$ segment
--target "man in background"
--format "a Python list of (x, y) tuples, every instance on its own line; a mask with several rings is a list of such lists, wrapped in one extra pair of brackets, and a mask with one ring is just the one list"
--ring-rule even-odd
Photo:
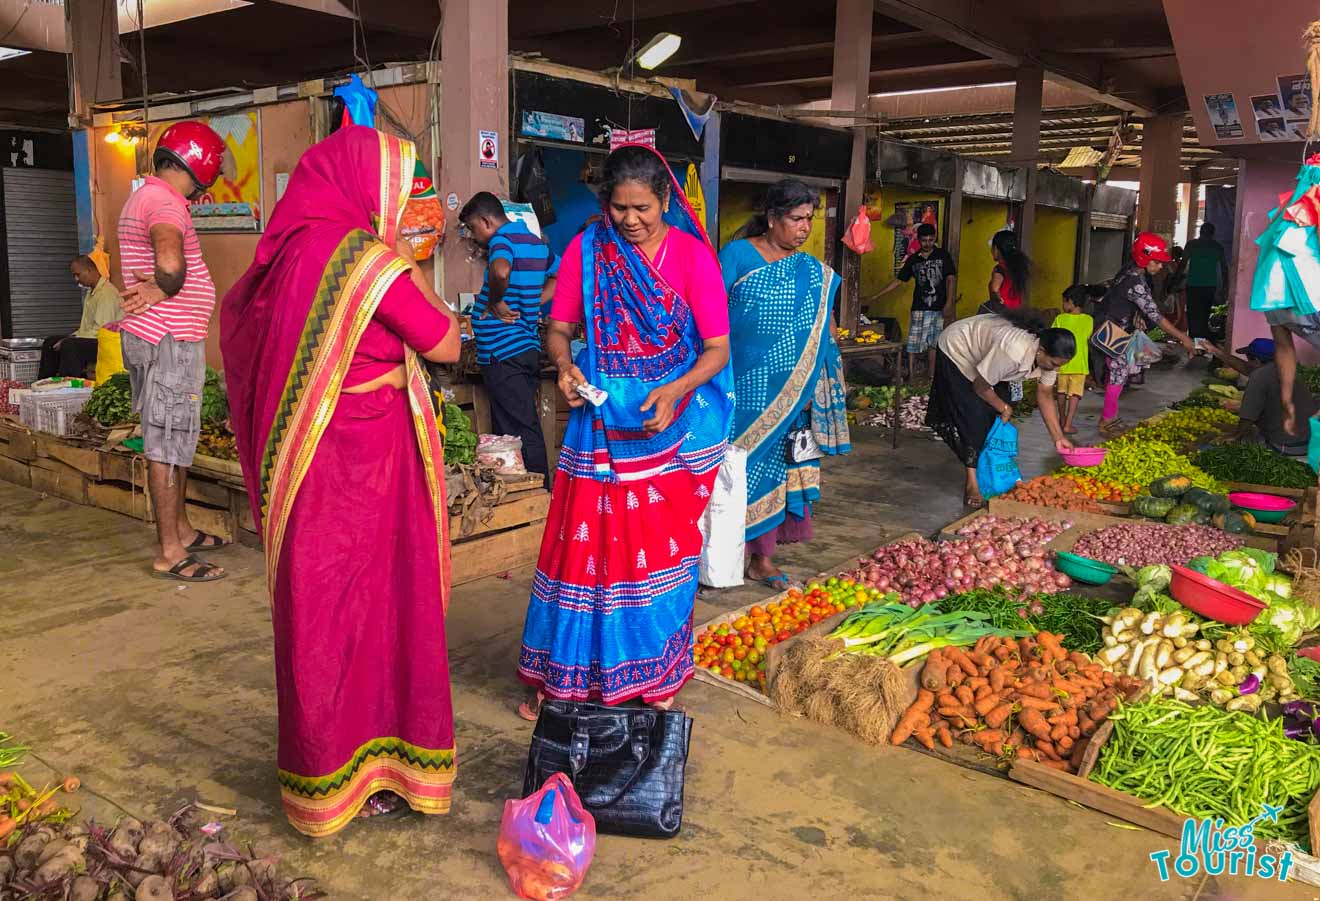
[(916, 359), (924, 352), (927, 357), (927, 375), (933, 377), (936, 355), (936, 341), (945, 326), (956, 318), (955, 288), (956, 282), (956, 266), (952, 256), (943, 249), (936, 246), (936, 227), (924, 222), (915, 229), (919, 248), (907, 257), (896, 276), (880, 293), (887, 294), (902, 282), (913, 281), (913, 295), (906, 348), (909, 362), (909, 376), (915, 376)]
[(81, 378), (86, 377), (88, 368), (96, 363), (98, 348), (98, 334), (101, 328), (121, 318), (120, 295), (108, 279), (102, 277), (90, 257), (81, 254), (70, 262), (70, 269), (78, 286), (89, 290), (84, 302), (80, 327), (70, 335), (48, 337), (43, 345), (38, 379), (62, 376)]
[(519, 437), (522, 441), (524, 463), (528, 471), (543, 475), (547, 489), (550, 485), (547, 453), (536, 404), (541, 348), (539, 328), (542, 302), (552, 294), (559, 260), (544, 240), (519, 221), (509, 220), (500, 199), (488, 192), (477, 192), (460, 211), (459, 218), (477, 243), (487, 250), (487, 264), (481, 290), (471, 311), (471, 323), (495, 432)]
[(1210, 311), (1228, 283), (1229, 269), (1223, 247), (1215, 238), (1215, 226), (1210, 223), (1203, 223), (1200, 228), (1198, 237), (1188, 242), (1184, 252), (1187, 260), (1186, 275), (1186, 294), (1188, 333), (1192, 338), (1209, 338)]
[(186, 121), (171, 125), (160, 137), (152, 161), (154, 172), (127, 200), (117, 224), (123, 281), (122, 307), (126, 314), (121, 329), (122, 356), (130, 377), (135, 409), (141, 416), (144, 450), (148, 465), (148, 487), (156, 520), (159, 549), (152, 570), (157, 577), (189, 582), (209, 582), (225, 577), (224, 570), (203, 560), (193, 552), (223, 547), (224, 540), (191, 527), (184, 502), (187, 472), (192, 463), (200, 431), (201, 396), (205, 377), (205, 343), (217, 292), (202, 257), (199, 240), (190, 217), (188, 199), (201, 195), (219, 178), (225, 146), (221, 138), (202, 122)]
[(1275, 360), (1275, 341), (1265, 338), (1258, 338), (1235, 351), (1242, 359), (1227, 353), (1208, 341), (1201, 341), (1200, 346), (1226, 365), (1247, 377), (1245, 392), (1240, 402), (1226, 401), (1225, 407), (1238, 413), (1239, 425), (1235, 440), (1250, 440), (1258, 438), (1277, 451), (1290, 456), (1306, 456), (1310, 437), (1310, 419), (1318, 412), (1316, 403), (1302, 379), (1293, 382), (1292, 404), (1296, 412), (1296, 434), (1289, 434), (1284, 428), (1284, 408), (1281, 400), (1279, 370)]

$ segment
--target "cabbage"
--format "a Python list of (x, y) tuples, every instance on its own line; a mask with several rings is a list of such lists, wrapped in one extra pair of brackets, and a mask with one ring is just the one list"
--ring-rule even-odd
[(1294, 645), (1299, 641), (1306, 630), (1303, 617), (1290, 600), (1275, 596), (1275, 601), (1266, 612), (1262, 614), (1267, 624), (1277, 630), (1286, 644)]
[[(1235, 587), (1250, 591), (1260, 589), (1268, 572), (1259, 558), (1246, 552), (1253, 549), (1243, 549), (1226, 552), (1218, 558), (1218, 563), (1227, 569), (1227, 578), (1220, 579)], [(1221, 578), (1212, 574), (1211, 578)]]
[(1273, 593), (1283, 598), (1287, 598), (1291, 597), (1292, 591), (1292, 581), (1287, 577), (1278, 573), (1273, 573), (1265, 577), (1263, 586), (1263, 590)]
[(1204, 575), (1209, 575), (1209, 567), (1218, 563), (1213, 556), (1199, 556), (1191, 560), (1186, 564), (1188, 568)]

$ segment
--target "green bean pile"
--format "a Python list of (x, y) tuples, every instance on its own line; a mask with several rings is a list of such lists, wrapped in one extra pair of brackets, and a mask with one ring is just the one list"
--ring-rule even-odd
[(1180, 701), (1158, 700), (1123, 706), (1111, 715), (1114, 726), (1090, 779), (1188, 817), (1200, 819), (1222, 817), (1228, 825), (1241, 826), (1260, 814), (1262, 802), (1284, 807), (1277, 824), (1263, 819), (1255, 824), (1256, 838), (1280, 838), (1309, 850), (1307, 807), (1320, 784), (1320, 747), (1285, 737), (1281, 719), (1265, 720), (1207, 705), (1193, 707)]

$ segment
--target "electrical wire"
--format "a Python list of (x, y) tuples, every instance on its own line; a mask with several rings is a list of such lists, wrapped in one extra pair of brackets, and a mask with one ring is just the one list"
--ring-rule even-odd
[(2, 35), (0, 35), (0, 44), (16, 31), (31, 8), (35, 0), (28, 0), (28, 3), (24, 6), (22, 11), (11, 27)]

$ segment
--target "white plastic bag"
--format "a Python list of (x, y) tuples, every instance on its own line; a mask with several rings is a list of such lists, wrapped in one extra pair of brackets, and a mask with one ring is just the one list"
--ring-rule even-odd
[(746, 471), (747, 452), (730, 443), (718, 474), (710, 501), (699, 523), (703, 539), (703, 547), (699, 565), (699, 582), (703, 585), (716, 588), (736, 587), (743, 585), (747, 494)]
[(522, 441), (520, 437), (505, 435), (492, 435), (484, 434), (479, 436), (476, 452), (476, 458), (479, 465), (494, 467), (500, 475), (521, 475), (527, 473), (522, 453)]

